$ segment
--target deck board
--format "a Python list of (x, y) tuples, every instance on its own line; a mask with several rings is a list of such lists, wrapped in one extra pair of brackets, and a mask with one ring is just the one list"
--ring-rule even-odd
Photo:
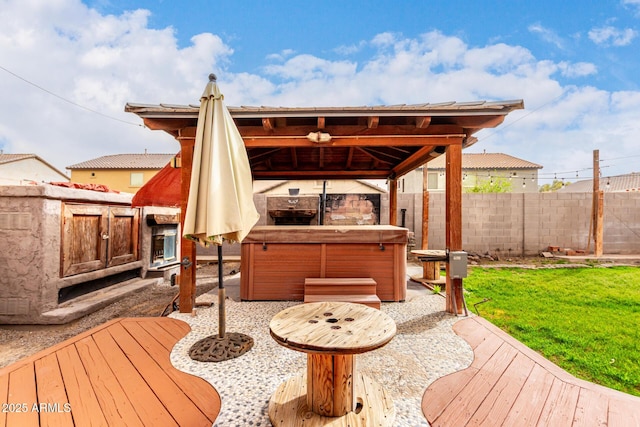
[(432, 426), (570, 426), (602, 426), (617, 427), (640, 426), (640, 398), (623, 393), (576, 378), (480, 317), (472, 317), (458, 322), (454, 326), (455, 332), (467, 341), (474, 352), (474, 360), (468, 368), (438, 379), (427, 388), (423, 396), (422, 409), (424, 415)]
[(212, 426), (220, 410), (220, 396), (212, 386), (202, 379), (179, 371), (172, 366), (169, 357), (174, 344), (189, 332), (190, 328), (185, 322), (167, 318), (131, 318), (114, 320), (10, 365), (0, 370), (0, 403), (19, 405), (22, 412), (12, 411), (0, 413), (0, 426)]

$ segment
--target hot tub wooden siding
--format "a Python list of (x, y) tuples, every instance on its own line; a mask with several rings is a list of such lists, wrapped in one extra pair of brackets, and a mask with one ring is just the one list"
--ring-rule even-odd
[(246, 300), (304, 300), (304, 278), (319, 277), (337, 278), (344, 277), (371, 277), (377, 282), (377, 294), (381, 301), (403, 301), (406, 296), (406, 251), (408, 232), (405, 228), (390, 226), (257, 226), (243, 241), (241, 247), (242, 266), (241, 283), (241, 299)]

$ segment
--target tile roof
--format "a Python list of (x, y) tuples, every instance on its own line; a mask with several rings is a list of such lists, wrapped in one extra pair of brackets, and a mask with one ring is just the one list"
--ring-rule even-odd
[[(540, 169), (544, 166), (501, 153), (462, 153), (462, 169)], [(442, 155), (431, 161), (427, 164), (429, 169), (445, 169), (446, 156)]]
[(95, 169), (162, 169), (177, 154), (159, 154), (141, 153), (139, 154), (121, 154), (104, 156), (69, 166), (65, 167), (70, 170)]
[[(428, 114), (434, 116), (455, 114), (460, 115), (473, 115), (480, 112), (490, 112), (497, 113), (501, 112), (505, 115), (513, 109), (524, 109), (524, 102), (520, 100), (512, 100), (508, 101), (490, 101), (452, 102), (367, 106), (343, 107), (284, 107), (262, 106), (226, 106), (233, 118), (248, 117), (256, 117), (263, 118), (271, 115), (278, 116), (299, 116), (320, 115), (325, 117), (338, 116), (368, 116), (372, 115), (385, 116), (391, 116), (400, 115), (407, 116)], [(127, 103), (124, 111), (138, 113), (142, 116), (153, 116), (157, 114), (169, 113), (170, 115), (189, 116), (197, 117), (200, 105), (191, 104), (187, 105)]]
[[(631, 174), (607, 177), (600, 177), (599, 188), (605, 192), (640, 192), (640, 172), (629, 173)], [(588, 179), (575, 182), (568, 185), (557, 191), (566, 192), (572, 192), (576, 193), (583, 192), (593, 192), (593, 179)]]
[(28, 159), (32, 158), (36, 158), (38, 157), (34, 154), (7, 154), (1, 153), (0, 156), (0, 164), (4, 164), (9, 163), (16, 161)]

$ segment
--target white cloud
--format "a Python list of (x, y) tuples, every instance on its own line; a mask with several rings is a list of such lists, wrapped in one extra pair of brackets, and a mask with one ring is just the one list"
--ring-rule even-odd
[(544, 27), (540, 24), (533, 24), (528, 27), (528, 29), (531, 33), (536, 34), (544, 41), (551, 44), (555, 45), (558, 49), (564, 49), (565, 42), (561, 37), (552, 30)]
[(622, 0), (622, 4), (628, 6), (633, 9), (634, 9), (636, 14), (639, 15), (640, 15), (640, 0)]
[[(186, 47), (178, 46), (174, 28), (149, 29), (149, 11), (139, 10), (117, 16), (104, 16), (75, 0), (40, 1), (32, 0), (0, 0), (0, 64), (18, 75), (69, 100), (126, 122), (139, 123), (137, 116), (123, 112), (125, 102), (197, 104), (210, 72), (224, 73), (219, 82), (228, 105), (317, 106), (338, 106), (488, 100), (524, 99), (527, 109), (510, 114), (500, 128), (483, 131), (474, 149), (500, 151), (544, 165), (547, 172), (589, 168), (592, 149), (601, 149), (601, 157), (638, 154), (636, 139), (639, 132), (640, 92), (611, 92), (584, 85), (565, 86), (559, 79), (593, 76), (598, 70), (593, 62), (539, 59), (523, 46), (494, 43), (483, 46), (470, 46), (460, 38), (433, 31), (412, 38), (396, 33), (382, 33), (361, 44), (373, 53), (357, 62), (324, 58), (285, 49), (266, 58), (260, 73), (232, 73), (225, 69), (233, 55), (232, 47), (210, 32), (194, 36)], [(0, 147), (6, 152), (37, 154), (60, 168), (106, 154), (134, 152), (177, 152), (180, 144), (163, 132), (149, 130), (108, 119), (75, 107), (0, 70), (0, 90), (4, 97), (0, 107)], [(541, 26), (531, 26), (530, 30), (561, 46), (563, 41)], [(610, 44), (615, 37), (601, 35)]]
[(599, 45), (628, 46), (638, 34), (638, 32), (630, 28), (624, 29), (619, 29), (609, 26), (599, 28), (595, 28), (589, 31), (588, 36), (595, 44)]
[(573, 63), (561, 62), (557, 65), (561, 71), (562, 75), (570, 78), (577, 77), (582, 77), (597, 74), (597, 67), (592, 63), (583, 62)]

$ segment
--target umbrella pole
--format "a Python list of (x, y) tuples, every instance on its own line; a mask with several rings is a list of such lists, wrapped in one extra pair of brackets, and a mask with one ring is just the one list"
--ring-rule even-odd
[(225, 292), (223, 280), (224, 273), (223, 272), (223, 266), (222, 245), (218, 245), (218, 275), (219, 287), (218, 291), (219, 309), (219, 331), (218, 336), (222, 339), (225, 335), (226, 324), (225, 307)]

